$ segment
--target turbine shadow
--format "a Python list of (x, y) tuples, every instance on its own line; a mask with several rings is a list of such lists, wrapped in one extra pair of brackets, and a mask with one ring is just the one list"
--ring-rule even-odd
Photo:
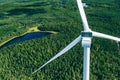
[(119, 54), (120, 52), (120, 42), (117, 42), (118, 48)]

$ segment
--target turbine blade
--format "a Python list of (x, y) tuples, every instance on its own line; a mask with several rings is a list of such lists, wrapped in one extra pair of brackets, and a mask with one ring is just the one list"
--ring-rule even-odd
[(83, 6), (82, 2), (80, 1), (82, 0), (77, 0), (77, 2), (79, 10), (83, 24), (84, 28), (84, 31), (91, 31), (89, 28), (87, 20)]
[(105, 34), (93, 31), (94, 32), (92, 32), (94, 37), (104, 38), (107, 39), (114, 40), (118, 42), (120, 42), (120, 38), (112, 36)]
[(81, 39), (81, 35), (78, 37), (67, 46), (57, 54), (53, 57), (47, 62), (40, 67), (31, 74), (34, 74), (35, 73), (48, 64), (52, 61), (54, 60), (66, 52), (78, 43)]

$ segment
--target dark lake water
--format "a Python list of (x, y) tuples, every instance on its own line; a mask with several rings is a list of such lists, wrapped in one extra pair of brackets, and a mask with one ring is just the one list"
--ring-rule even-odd
[(18, 37), (15, 38), (11, 40), (4, 44), (5, 45), (0, 46), (0, 49), (8, 46), (19, 42), (23, 42), (24, 41), (33, 39), (38, 38), (44, 37), (50, 35), (52, 33), (46, 32), (32, 32), (28, 33), (22, 36)]

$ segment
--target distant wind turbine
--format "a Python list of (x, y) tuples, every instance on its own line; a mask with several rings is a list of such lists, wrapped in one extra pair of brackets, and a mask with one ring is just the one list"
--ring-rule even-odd
[(120, 38), (119, 38), (112, 36), (97, 32), (91, 30), (89, 27), (86, 16), (84, 10), (82, 3), (82, 1), (81, 0), (77, 0), (78, 7), (80, 12), (81, 18), (83, 23), (84, 31), (82, 31), (80, 35), (67, 46), (57, 54), (53, 57), (47, 62), (32, 73), (33, 75), (35, 73), (48, 64), (52, 61), (56, 59), (57, 58), (62, 55), (69, 50), (79, 42), (82, 41), (82, 46), (84, 49), (84, 56), (83, 71), (83, 80), (89, 80), (89, 74), (90, 60), (90, 53), (91, 41), (92, 37), (95, 37), (108, 39), (113, 40), (119, 42), (120, 42)]

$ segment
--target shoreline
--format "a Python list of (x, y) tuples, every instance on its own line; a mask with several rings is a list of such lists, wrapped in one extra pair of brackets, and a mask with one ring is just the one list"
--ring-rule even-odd
[(4, 46), (5, 44), (13, 40), (13, 39), (21, 37), (29, 33), (34, 32), (42, 32), (54, 34), (57, 34), (59, 32), (49, 31), (41, 31), (37, 28), (39, 27), (31, 27), (33, 28), (29, 28), (28, 31), (27, 31), (19, 36), (15, 36), (9, 39), (4, 41), (5, 42), (0, 43), (0, 47)]

